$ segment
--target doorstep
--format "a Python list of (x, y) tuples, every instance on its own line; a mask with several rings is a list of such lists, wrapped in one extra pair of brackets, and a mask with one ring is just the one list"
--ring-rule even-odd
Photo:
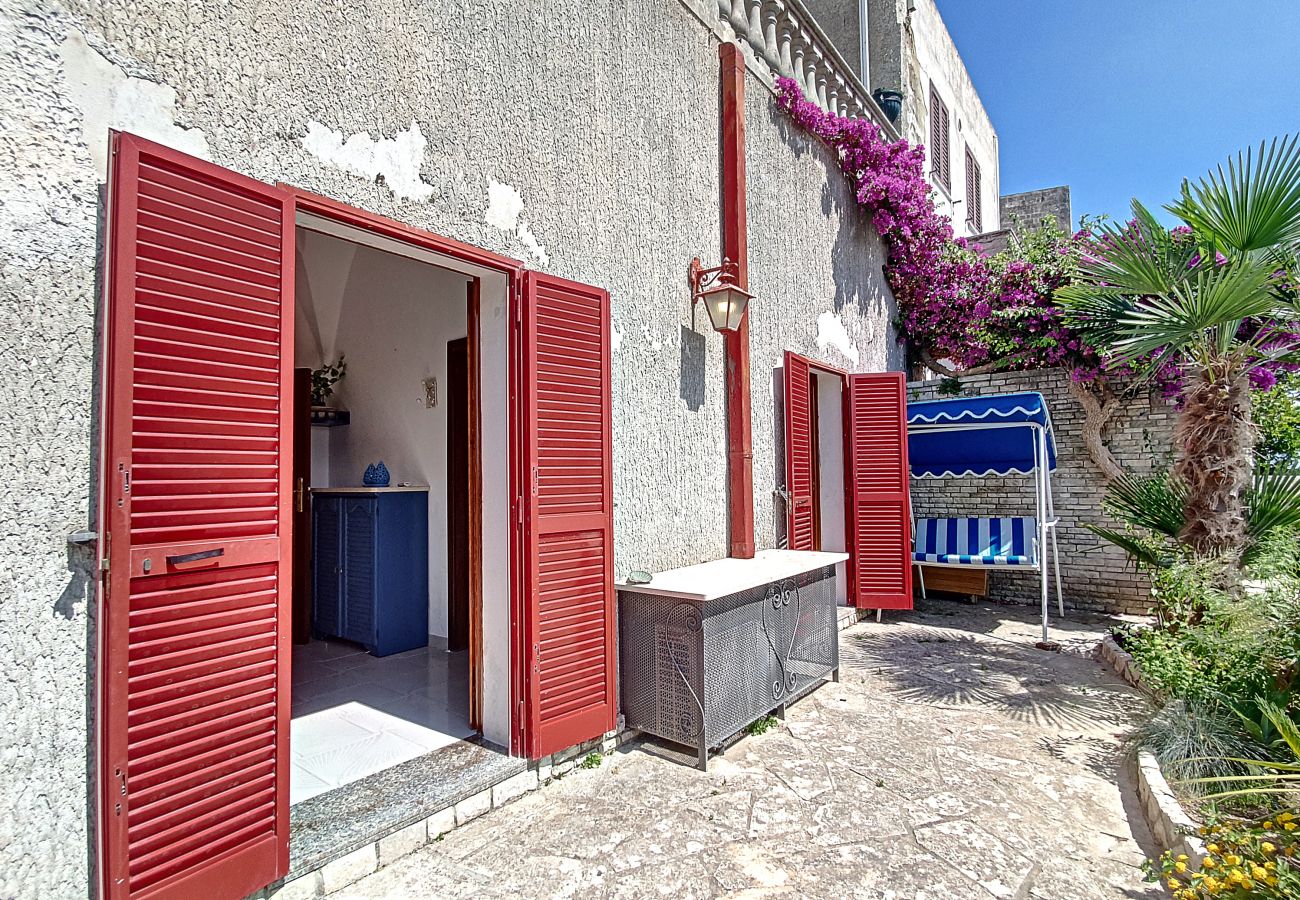
[[(528, 760), (511, 757), (483, 744), (461, 741), (302, 802), (290, 808), (290, 868), (283, 885), (370, 851), (371, 856), (400, 833), (413, 831), (413, 826), (436, 827), (425, 823), (443, 817), (455, 824), (453, 809), (465, 800), (463, 814), (482, 795), (491, 807), (491, 790), (529, 770)], [(274, 896), (277, 884), (264, 893)], [(437, 833), (426, 835), (426, 840), (436, 839)]]

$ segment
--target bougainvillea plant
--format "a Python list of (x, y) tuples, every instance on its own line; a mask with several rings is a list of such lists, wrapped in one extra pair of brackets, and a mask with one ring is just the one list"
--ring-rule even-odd
[[(1170, 399), (1182, 392), (1182, 361), (1158, 350), (1117, 362), (1074, 325), (1057, 301), (1058, 290), (1072, 281), (1080, 263), (1104, 258), (1117, 229), (1103, 226), (1100, 236), (1088, 226), (1071, 235), (1048, 223), (1026, 234), (1014, 236), (1009, 251), (989, 256), (979, 246), (954, 235), (950, 221), (936, 210), (925, 173), (925, 148), (888, 139), (874, 122), (835, 115), (807, 100), (793, 79), (777, 80), (778, 103), (801, 126), (824, 142), (832, 151), (888, 249), (887, 275), (898, 306), (898, 332), (914, 359), (945, 375), (995, 370), (1062, 367), (1071, 373), (1071, 390), (1087, 412), (1083, 437), (1091, 455), (1109, 478), (1122, 471), (1105, 446), (1100, 433), (1120, 403), (1110, 383), (1140, 371), (1151, 377)], [(1256, 389), (1272, 388), (1279, 370), (1292, 367), (1279, 361), (1253, 370), (1251, 380)], [(1294, 345), (1297, 335), (1276, 325), (1247, 322), (1242, 330), (1272, 329), (1279, 345)], [(1192, 243), (1190, 227), (1167, 232), (1171, 238)], [(1192, 269), (1224, 262), (1192, 256), (1188, 261)]]

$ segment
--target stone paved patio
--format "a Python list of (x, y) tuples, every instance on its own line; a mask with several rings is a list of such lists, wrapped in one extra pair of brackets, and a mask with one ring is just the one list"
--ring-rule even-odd
[(694, 897), (1035, 898), (1159, 898), (1163, 893), (1142, 881), (1138, 866), (1152, 847), (1127, 782), (1119, 740), (1146, 710), (1146, 702), (1084, 654), (1096, 643), (1106, 620), (1076, 615), (1054, 630), (1063, 653), (1036, 651), (1032, 610), (930, 600), (913, 613), (888, 615), (884, 624), (862, 622), (842, 634), (843, 681), (822, 687), (792, 708), (782, 727), (735, 743), (702, 774), (653, 743), (628, 744), (596, 770), (578, 771), (457, 830), (334, 896), (351, 898), (489, 897)]

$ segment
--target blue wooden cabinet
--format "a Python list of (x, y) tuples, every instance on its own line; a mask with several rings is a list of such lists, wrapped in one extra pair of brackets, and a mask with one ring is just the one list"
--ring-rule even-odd
[(362, 644), (378, 657), (428, 645), (428, 488), (322, 488), (312, 490), (313, 552), (313, 629), (318, 636), (339, 637)]

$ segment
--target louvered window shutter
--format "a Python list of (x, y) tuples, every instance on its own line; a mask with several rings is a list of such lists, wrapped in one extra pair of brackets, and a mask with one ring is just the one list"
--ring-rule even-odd
[(102, 511), (109, 565), (105, 598), (101, 779), (106, 897), (241, 898), (286, 874), (288, 862), (288, 781), (291, 404), (294, 224), (291, 198), (281, 190), (127, 134), (114, 134), (110, 203), (108, 332)]
[(525, 609), (528, 660), (525, 677), (527, 744), (530, 757), (538, 758), (611, 731), (615, 726), (616, 698), (612, 526), (612, 458), (609, 295), (602, 290), (531, 271), (525, 277), (522, 344), (523, 369)]
[(978, 164), (968, 147), (965, 154), (967, 222), (973, 232), (978, 233), (982, 231), (981, 173)]
[(850, 595), (856, 607), (878, 609), (910, 609), (912, 605), (911, 552), (904, 375), (898, 372), (848, 375), (850, 431), (849, 456), (851, 486), (850, 533)]
[(941, 125), (941, 103), (933, 84), (930, 86), (930, 143), (931, 171), (935, 178), (943, 182), (943, 143)]
[(952, 185), (951, 170), (950, 129), (949, 110), (940, 100), (942, 158), (943, 162), (942, 179), (944, 186), (950, 190)]
[(807, 359), (788, 351), (785, 355), (784, 386), (786, 457), (787, 523), (787, 547), (796, 550), (814, 550), (813, 458), (812, 457), (810, 367)]

